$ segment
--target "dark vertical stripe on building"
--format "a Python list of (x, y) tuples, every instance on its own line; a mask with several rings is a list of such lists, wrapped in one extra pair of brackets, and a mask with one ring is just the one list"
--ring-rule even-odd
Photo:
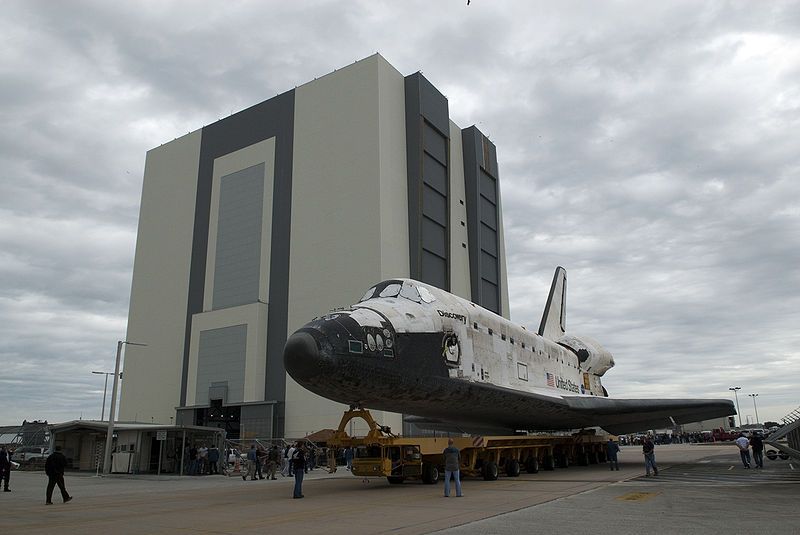
[(450, 291), (450, 267), (449, 166), (449, 112), (447, 99), (418, 72), (405, 78), (405, 101), (407, 148), (410, 277)]
[(276, 137), (272, 221), (268, 322), (267, 337), (265, 399), (279, 401), (273, 436), (282, 436), (285, 395), (285, 370), (283, 364), (283, 347), (287, 338), (288, 322), (289, 250), (290, 240), (292, 170), (294, 114), (295, 94), (292, 90), (207, 126), (202, 131), (189, 285), (180, 403), (185, 406), (186, 398), (192, 315), (202, 312), (203, 304), (214, 159), (220, 157), (272, 137)]
[(473, 302), (498, 314), (502, 313), (499, 229), (499, 206), (498, 169), (495, 146), (474, 125), (462, 131), (468, 237), (469, 247), (470, 281)]

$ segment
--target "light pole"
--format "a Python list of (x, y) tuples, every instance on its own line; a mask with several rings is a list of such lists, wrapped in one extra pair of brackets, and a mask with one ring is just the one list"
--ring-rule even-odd
[(103, 469), (103, 474), (110, 474), (111, 470), (111, 456), (116, 404), (116, 400), (119, 380), (121, 354), (123, 345), (127, 345), (146, 346), (146, 344), (137, 343), (126, 341), (118, 341), (116, 355), (114, 378), (112, 389), (112, 396), (105, 449)]
[(91, 374), (105, 375), (105, 379), (103, 399), (100, 422), (104, 421), (105, 409), (105, 404), (107, 396), (107, 388), (108, 376), (113, 374), (113, 372), (92, 371)]
[(735, 395), (737, 411), (737, 415), (739, 416), (739, 426), (741, 427), (742, 423), (741, 422), (741, 413), (739, 408), (738, 397), (738, 391), (742, 388), (738, 386), (735, 387), (730, 387), (729, 390), (733, 391)]
[(757, 424), (759, 423), (759, 419), (757, 411), (756, 402), (756, 397), (760, 394), (754, 393), (750, 393), (752, 394), (748, 394), (748, 396), (752, 397), (754, 406), (755, 415), (756, 421), (755, 423)]

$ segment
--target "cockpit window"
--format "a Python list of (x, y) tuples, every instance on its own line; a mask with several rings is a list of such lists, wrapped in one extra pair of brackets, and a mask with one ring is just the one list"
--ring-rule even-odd
[(418, 290), (421, 297), (423, 301), (427, 303), (431, 303), (435, 301), (436, 300), (432, 293), (426, 288), (424, 287), (419, 287)]
[(372, 298), (375, 292), (376, 288), (374, 285), (373, 287), (369, 289), (359, 301), (360, 302), (362, 302)]
[(410, 283), (398, 280), (388, 280), (377, 284), (368, 290), (358, 302), (362, 302), (376, 298), (390, 298), (399, 296), (417, 303), (431, 303), (437, 300), (427, 288)]
[(420, 303), (422, 300), (419, 292), (416, 287), (406, 283), (404, 283), (400, 295), (400, 296), (415, 302)]
[(401, 293), (402, 285), (398, 283), (393, 283), (388, 285), (380, 292), (379, 297), (395, 297)]

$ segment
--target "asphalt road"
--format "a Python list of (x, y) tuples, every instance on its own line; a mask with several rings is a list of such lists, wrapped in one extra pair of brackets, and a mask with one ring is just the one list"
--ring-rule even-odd
[(332, 476), (318, 469), (309, 474), (304, 486), (304, 500), (291, 499), (293, 480), (244, 482), (238, 477), (113, 476), (99, 479), (89, 474), (67, 474), (67, 488), (76, 499), (64, 505), (56, 493), (54, 505), (44, 506), (45, 475), (33, 472), (13, 472), (10, 493), (0, 493), (0, 534), (243, 534), (291, 531), (292, 535), (305, 534), (430, 533), (442, 530), (463, 533), (649, 533), (731, 533), (753, 529), (800, 534), (796, 510), (800, 488), (800, 464), (789, 461), (765, 461), (765, 471), (745, 470), (738, 464), (738, 453), (730, 446), (671, 445), (656, 448), (661, 471), (657, 478), (644, 478), (639, 447), (623, 447), (620, 471), (609, 471), (606, 465), (574, 467), (495, 481), (465, 480), (463, 498), (443, 498), (442, 486), (413, 483), (392, 486), (380, 478), (364, 482), (342, 470)]

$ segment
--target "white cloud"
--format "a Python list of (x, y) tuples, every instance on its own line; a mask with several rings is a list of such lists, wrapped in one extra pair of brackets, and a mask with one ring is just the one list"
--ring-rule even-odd
[(144, 159), (148, 149), (378, 51), (406, 75), (420, 69), (449, 99), (451, 116), (462, 126), (476, 125), (498, 145), (513, 319), (531, 327), (537, 324), (555, 265), (569, 270), (568, 328), (594, 336), (614, 353), (618, 364), (605, 378), (612, 394), (632, 396), (727, 396), (733, 383), (759, 394), (759, 416), (776, 419), (798, 404), (790, 371), (797, 369), (800, 308), (800, 151), (796, 140), (800, 117), (800, 30), (792, 3), (732, 4), (726, 2), (614, 3), (450, 1), (438, 2), (166, 2), (138, 3), (17, 1), (6, 3), (0, 21), (0, 256), (0, 399), (5, 424), (39, 416), (57, 420), (99, 413), (99, 380), (88, 371), (112, 365), (115, 341), (124, 335)]

